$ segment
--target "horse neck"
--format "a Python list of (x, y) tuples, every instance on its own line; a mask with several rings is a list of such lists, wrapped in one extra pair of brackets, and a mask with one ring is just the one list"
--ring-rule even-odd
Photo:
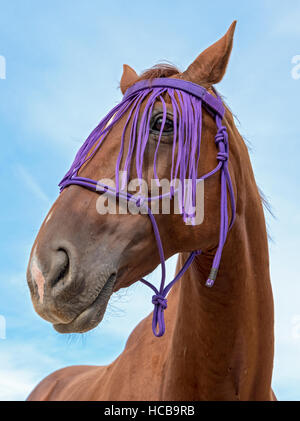
[[(211, 267), (212, 257), (204, 254), (196, 258), (190, 268), (182, 278), (175, 292), (178, 298), (173, 331), (168, 354), (166, 361), (162, 393), (164, 399), (193, 400), (270, 399), (273, 361), (273, 301), (269, 275), (269, 262), (267, 237), (264, 216), (261, 202), (249, 162), (249, 168), (242, 187), (247, 193), (247, 205), (237, 201), (238, 214), (223, 251), (220, 269), (213, 289), (204, 286)], [(186, 256), (179, 255), (178, 268), (182, 267)]]

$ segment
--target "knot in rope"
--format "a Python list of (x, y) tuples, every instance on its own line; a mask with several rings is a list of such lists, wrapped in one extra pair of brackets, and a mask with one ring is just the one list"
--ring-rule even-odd
[(164, 311), (167, 307), (167, 299), (163, 296), (159, 294), (154, 294), (152, 298), (152, 303), (155, 305), (160, 306)]
[(228, 160), (228, 156), (229, 156), (227, 152), (218, 152), (217, 155), (217, 159), (218, 161), (222, 161), (224, 162)]
[(227, 129), (225, 126), (221, 126), (218, 131), (215, 137), (215, 142), (217, 146), (220, 142), (226, 143), (226, 139)]
[(164, 311), (167, 307), (167, 300), (162, 293), (157, 292), (156, 294), (152, 296), (152, 303), (154, 304), (154, 308), (152, 324), (152, 329), (155, 336), (158, 337), (163, 336), (165, 330)]

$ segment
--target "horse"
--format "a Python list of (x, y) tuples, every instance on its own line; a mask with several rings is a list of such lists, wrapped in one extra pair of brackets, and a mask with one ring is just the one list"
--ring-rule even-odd
[[(75, 183), (65, 185), (42, 224), (32, 248), (27, 271), (27, 279), (33, 305), (37, 313), (61, 333), (85, 332), (100, 324), (112, 294), (131, 285), (153, 271), (162, 259), (153, 228), (155, 223), (160, 236), (165, 259), (178, 253), (177, 272), (184, 272), (169, 293), (167, 310), (165, 297), (156, 297), (155, 306), (165, 313), (166, 331), (158, 334), (156, 328), (161, 319), (155, 318), (154, 335), (151, 334), (151, 314), (141, 321), (131, 333), (121, 354), (108, 366), (71, 366), (59, 369), (42, 380), (28, 396), (28, 401), (120, 401), (200, 401), (277, 400), (271, 386), (274, 354), (274, 311), (269, 269), (268, 242), (262, 197), (256, 184), (246, 144), (239, 133), (229, 107), (221, 99), (224, 109), (222, 123), (227, 132), (230, 155), (226, 163), (235, 201), (234, 206), (227, 202), (228, 191), (223, 198), (228, 218), (234, 216), (234, 221), (222, 246), (222, 257), (214, 286), (208, 289), (207, 279), (220, 241), (219, 222), (222, 212), (219, 198), (223, 190), (218, 171), (205, 180), (204, 206), (205, 216), (202, 223), (196, 225), (185, 223), (180, 213), (156, 214), (151, 222), (144, 213), (100, 213), (96, 211), (100, 193)], [(228, 64), (233, 44), (236, 21), (234, 21), (224, 36), (206, 49), (182, 72), (172, 65), (156, 65), (139, 75), (129, 65), (124, 65), (120, 85), (123, 96), (139, 83), (163, 80), (201, 87), (212, 101), (219, 97), (214, 85), (222, 80)], [(157, 173), (166, 178), (169, 174), (174, 143), (174, 107), (183, 114), (179, 93), (171, 98), (168, 90), (163, 90), (160, 100), (153, 101), (145, 146), (146, 156), (142, 164), (143, 178), (149, 182), (153, 177), (153, 160), (156, 156)], [(129, 151), (130, 136), (124, 127), (130, 119), (133, 104), (116, 120), (116, 110), (105, 120), (104, 131), (115, 118), (98, 150), (95, 145), (86, 153), (90, 158), (79, 169), (79, 177), (97, 180), (105, 178), (115, 180), (115, 163), (120, 155), (120, 146)], [(203, 106), (201, 139), (201, 157), (194, 167), (197, 177), (211, 172), (216, 163), (216, 123), (211, 111)], [(144, 96), (136, 121), (138, 129), (150, 90)], [(193, 253), (188, 265), (184, 266), (187, 258), (194, 249), (202, 253)], [(131, 177), (138, 175), (133, 167)], [(132, 156), (138, 153), (135, 146)], [(157, 155), (158, 137), (160, 141)]]

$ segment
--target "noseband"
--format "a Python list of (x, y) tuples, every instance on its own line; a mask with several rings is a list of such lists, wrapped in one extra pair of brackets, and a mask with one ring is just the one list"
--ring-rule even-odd
[[(226, 127), (221, 124), (226, 110), (220, 97), (211, 95), (206, 89), (196, 84), (183, 80), (168, 78), (159, 78), (139, 81), (127, 90), (121, 102), (113, 108), (92, 132), (79, 150), (70, 169), (60, 183), (60, 191), (72, 184), (78, 185), (99, 193), (104, 193), (134, 203), (138, 207), (143, 206), (151, 221), (159, 253), (162, 272), (160, 288), (158, 289), (144, 278), (140, 280), (154, 291), (152, 299), (154, 306), (152, 329), (155, 336), (161, 336), (165, 333), (164, 311), (167, 307), (167, 301), (166, 297), (171, 288), (182, 276), (193, 262), (195, 256), (201, 254), (201, 250), (192, 251), (183, 266), (171, 282), (165, 287), (166, 270), (164, 253), (158, 227), (155, 218), (146, 202), (163, 199), (166, 195), (148, 198), (134, 196), (127, 192), (122, 192), (119, 186), (119, 169), (124, 150), (124, 135), (130, 119), (132, 119), (128, 151), (124, 170), (129, 170), (134, 148), (136, 148), (136, 166), (138, 177), (142, 178), (143, 155), (149, 135), (149, 125), (152, 109), (155, 102), (159, 98), (163, 105), (163, 122), (154, 158), (154, 173), (157, 179), (156, 168), (156, 156), (166, 116), (166, 106), (162, 96), (165, 93), (169, 94), (173, 107), (174, 115), (178, 116), (179, 128), (175, 130), (176, 123), (174, 118), (174, 139), (172, 161), (171, 180), (175, 180), (179, 170), (181, 181), (187, 175), (192, 178), (194, 187), (200, 180), (204, 180), (220, 171), (221, 184), (219, 244), (215, 255), (210, 273), (206, 282), (206, 287), (212, 287), (217, 276), (223, 248), (227, 237), (228, 230), (232, 227), (235, 217), (235, 201), (233, 189), (228, 167), (229, 152), (228, 135)], [(82, 165), (93, 157), (101, 145), (108, 132), (122, 117), (129, 110), (129, 114), (125, 124), (121, 142), (120, 151), (116, 165), (116, 189), (91, 179), (78, 176), (78, 172)], [(215, 120), (217, 128), (215, 141), (218, 151), (216, 155), (217, 165), (213, 170), (198, 179), (197, 174), (198, 164), (200, 153), (202, 114), (202, 106), (210, 113)], [(148, 99), (140, 120), (140, 126), (138, 136), (136, 134), (141, 105), (144, 99)], [(231, 206), (231, 222), (228, 221), (227, 196), (227, 190), (229, 194)], [(185, 222), (191, 215), (183, 206), (182, 212)], [(177, 160), (175, 163), (175, 151), (176, 135), (178, 139), (178, 147)], [(176, 191), (171, 188), (169, 196), (173, 198)], [(180, 103), (181, 115), (175, 97), (175, 93)], [(195, 205), (195, 188), (191, 200)]]

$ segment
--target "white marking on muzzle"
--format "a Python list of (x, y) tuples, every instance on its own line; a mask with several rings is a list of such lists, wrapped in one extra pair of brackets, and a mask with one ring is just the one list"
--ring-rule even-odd
[(31, 274), (32, 280), (36, 283), (38, 290), (39, 297), (41, 304), (43, 303), (44, 295), (45, 279), (42, 272), (39, 267), (38, 260), (36, 256), (36, 252), (34, 249), (34, 252), (31, 263)]

